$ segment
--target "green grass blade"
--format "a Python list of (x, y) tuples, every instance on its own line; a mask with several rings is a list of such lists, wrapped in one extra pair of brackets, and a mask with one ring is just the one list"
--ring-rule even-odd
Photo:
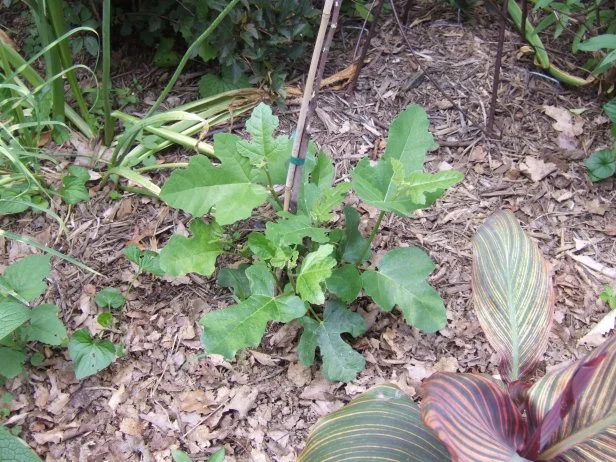
[(17, 234), (1, 229), (0, 230), (0, 237), (4, 237), (32, 246), (49, 254), (55, 256), (64, 260), (80, 268), (99, 276), (103, 276), (102, 274), (73, 258), (46, 246), (27, 236)]

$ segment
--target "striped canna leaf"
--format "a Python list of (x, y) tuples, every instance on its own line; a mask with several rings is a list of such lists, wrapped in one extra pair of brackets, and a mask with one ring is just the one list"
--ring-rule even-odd
[(472, 278), (474, 307), (487, 339), (500, 357), (500, 373), (506, 383), (524, 379), (531, 373), (541, 359), (546, 347), (553, 315), (553, 289), (547, 263), (536, 245), (524, 232), (511, 211), (500, 211), (489, 217), (479, 229), (473, 239), (473, 259)]
[[(616, 337), (612, 337), (586, 357), (562, 369), (549, 373), (531, 387), (528, 394), (529, 404), (528, 418), (530, 426), (541, 430), (546, 418), (555, 404), (561, 408), (562, 421), (549, 440), (540, 446), (538, 460), (601, 462), (616, 460)], [(575, 377), (580, 375), (586, 365), (592, 365), (591, 375), (579, 385), (575, 385)], [(569, 398), (563, 399), (563, 395), (571, 394), (573, 399)]]
[(527, 433), (525, 421), (510, 396), (492, 378), (471, 374), (436, 373), (424, 382), (426, 394), (422, 402), (422, 415), (425, 424), (434, 431), (442, 443), (447, 447), (454, 461), (490, 462), (507, 461), (527, 461), (518, 454), (523, 448)]
[(341, 409), (320, 420), (311, 432), (305, 448), (298, 458), (298, 462), (308, 462), (343, 461), (347, 462), (374, 461), (442, 462), (452, 460), (445, 448), (422, 422), (418, 406), (395, 385), (381, 385), (371, 389), (353, 400)]

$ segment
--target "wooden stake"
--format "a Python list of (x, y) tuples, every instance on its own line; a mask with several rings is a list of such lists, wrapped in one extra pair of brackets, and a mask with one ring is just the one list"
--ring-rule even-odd
[[(323, 74), (326, 60), (333, 35), (336, 29), (338, 17), (342, 0), (326, 0), (323, 10), (320, 27), (316, 39), (299, 115), (292, 152), (292, 156), (287, 175), (284, 196), (283, 211), (296, 210), (297, 198), (301, 181), (302, 164), (305, 157), (308, 142), (307, 129), (307, 124), (316, 106), (316, 100), (318, 91)], [(333, 24), (329, 27), (330, 19)], [(328, 28), (329, 34), (326, 39)]]

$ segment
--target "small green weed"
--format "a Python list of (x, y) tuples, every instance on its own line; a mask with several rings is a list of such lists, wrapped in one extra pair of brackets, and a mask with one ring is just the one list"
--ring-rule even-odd
[(613, 286), (609, 285), (605, 285), (604, 289), (600, 295), (600, 300), (604, 301), (608, 304), (609, 308), (613, 310), (616, 309), (616, 293)]
[[(592, 182), (598, 182), (611, 177), (616, 173), (616, 143), (614, 143), (611, 149), (605, 149), (594, 152), (593, 154), (589, 156), (585, 163), (589, 176)], [(616, 137), (616, 97), (604, 105), (604, 111), (612, 123), (612, 130), (611, 128), (612, 137)]]
[(55, 347), (66, 346), (68, 340), (66, 328), (58, 316), (59, 311), (58, 307), (52, 304), (41, 304), (31, 307), (30, 303), (38, 299), (45, 293), (47, 286), (45, 280), (51, 273), (50, 256), (36, 256), (25, 257), (7, 267), (0, 277), (0, 376), (7, 378), (15, 377), (22, 372), (26, 361), (29, 357), (36, 362), (40, 361), (35, 355), (38, 351), (34, 342), (38, 342)]

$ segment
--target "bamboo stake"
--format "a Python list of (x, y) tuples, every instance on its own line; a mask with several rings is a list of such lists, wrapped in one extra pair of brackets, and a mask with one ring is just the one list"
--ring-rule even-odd
[[(285, 187), (283, 209), (288, 212), (290, 205), (293, 186), (296, 171), (299, 163), (304, 157), (300, 157), (300, 149), (306, 128), (306, 123), (308, 118), (311, 100), (315, 97), (315, 91), (314, 86), (315, 80), (324, 48), (325, 35), (330, 21), (331, 12), (335, 2), (339, 9), (341, 0), (326, 0), (323, 9), (321, 21), (314, 48), (301, 106), (300, 112), (296, 129), (296, 134), (293, 145), (292, 152), (292, 157), (289, 167)], [(305, 156), (305, 150), (303, 154)]]

